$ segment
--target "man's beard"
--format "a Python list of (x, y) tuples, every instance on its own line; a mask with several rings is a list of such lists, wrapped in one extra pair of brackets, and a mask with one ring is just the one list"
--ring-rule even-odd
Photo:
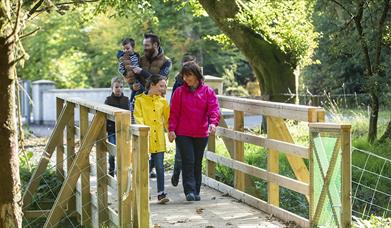
[(152, 58), (154, 53), (155, 53), (155, 51), (153, 48), (149, 50), (145, 49), (144, 50), (144, 55), (148, 58)]

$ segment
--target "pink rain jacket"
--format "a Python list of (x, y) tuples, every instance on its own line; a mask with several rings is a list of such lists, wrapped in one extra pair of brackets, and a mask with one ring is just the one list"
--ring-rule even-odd
[(176, 89), (171, 99), (171, 104), (169, 122), (169, 131), (174, 131), (176, 135), (182, 136), (199, 137), (208, 137), (208, 128), (210, 124), (218, 125), (220, 117), (220, 111), (217, 97), (213, 89), (201, 82), (201, 84), (195, 91), (191, 91), (189, 87), (185, 84)]

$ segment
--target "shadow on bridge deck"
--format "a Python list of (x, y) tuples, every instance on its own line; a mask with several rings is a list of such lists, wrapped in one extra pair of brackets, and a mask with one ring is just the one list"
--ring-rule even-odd
[(201, 188), (201, 201), (197, 202), (187, 202), (183, 193), (182, 183), (180, 182), (177, 187), (172, 187), (170, 180), (170, 173), (166, 171), (165, 184), (165, 189), (170, 199), (169, 203), (162, 205), (157, 203), (156, 183), (156, 179), (150, 179), (150, 194), (151, 196), (150, 207), (152, 223), (157, 227), (214, 227), (218, 228), (223, 227), (286, 227), (283, 223), (275, 218), (263, 212), (242, 203), (234, 199), (204, 185)]

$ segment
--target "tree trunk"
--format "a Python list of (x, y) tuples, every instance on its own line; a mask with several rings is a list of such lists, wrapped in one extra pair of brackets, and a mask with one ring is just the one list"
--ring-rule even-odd
[(370, 109), (371, 107), (370, 114), (369, 126), (368, 137), (368, 141), (369, 143), (373, 143), (377, 138), (377, 127), (379, 108), (379, 100), (378, 96), (374, 93), (371, 93), (371, 100)]
[(379, 140), (380, 143), (382, 143), (386, 141), (387, 140), (391, 140), (391, 120), (390, 120), (384, 133)]
[(261, 94), (265, 100), (276, 101), (282, 102), (286, 100), (286, 96), (281, 95), (288, 93), (288, 91), (295, 91), (295, 77), (293, 72), (295, 67), (290, 65), (288, 61), (288, 57), (281, 50), (277, 45), (266, 41), (262, 36), (250, 28), (234, 20), (235, 16), (239, 11), (239, 8), (235, 0), (222, 0), (218, 1), (212, 0), (200, 0), (200, 2), (203, 7), (218, 26), (233, 42), (245, 56), (249, 62), (260, 83)]
[[(15, 46), (11, 38), (7, 39), (7, 34), (10, 34), (9, 29), (1, 28), (0, 41), (0, 125), (0, 187), (0, 228), (22, 227), (21, 194), (21, 190), (19, 174), (18, 143), (17, 139), (15, 115), (15, 70), (13, 65)], [(2, 14), (0, 13), (0, 19), (4, 18)]]

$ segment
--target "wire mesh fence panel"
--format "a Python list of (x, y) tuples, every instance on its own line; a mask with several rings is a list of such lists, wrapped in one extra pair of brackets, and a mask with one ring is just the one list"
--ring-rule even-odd
[(391, 160), (371, 152), (359, 149), (353, 147), (352, 154), (352, 193), (353, 209), (352, 207), (353, 216), (360, 218), (367, 219), (372, 215), (383, 217), (391, 217)]
[[(64, 152), (63, 160), (59, 161), (65, 164), (65, 172), (60, 178), (57, 171), (56, 162), (59, 162), (55, 155), (51, 158), (46, 171), (39, 176), (41, 180), (32, 201), (29, 205), (23, 205), (26, 208), (23, 220), (23, 227), (43, 227), (51, 210), (60, 190), (63, 186), (63, 182), (60, 179), (65, 180), (68, 171), (66, 167), (68, 167), (67, 163), (72, 159), (73, 161), (75, 154), (68, 158)], [(88, 159), (92, 168), (90, 177), (91, 181), (91, 186), (85, 186), (83, 189), (80, 184), (80, 180), (76, 187), (77, 191), (72, 195), (64, 199), (63, 201), (68, 201), (76, 195), (80, 198), (80, 192), (86, 188), (90, 188), (92, 199), (87, 205), (82, 205), (78, 204), (77, 210), (69, 211), (67, 206), (59, 208), (61, 209), (62, 218), (57, 223), (52, 225), (60, 227), (84, 227), (80, 222), (80, 213), (88, 207), (93, 208), (93, 212), (89, 220), (94, 221), (99, 221), (98, 216), (101, 212), (107, 213), (108, 208), (99, 208), (96, 196), (98, 183), (107, 183), (106, 179), (107, 175), (102, 176), (98, 179), (96, 175), (98, 170), (97, 164), (102, 159), (108, 159), (108, 155), (98, 160), (96, 159), (95, 148), (94, 146)], [(112, 212), (118, 212), (118, 209), (114, 207), (116, 206), (118, 201), (116, 193), (109, 192), (108, 195)], [(111, 226), (115, 225), (108, 217), (104, 220), (100, 220), (100, 224), (107, 224), (107, 226)], [(91, 145), (107, 140), (108, 136), (104, 136), (91, 143)], [(90, 168), (83, 168), (79, 167), (79, 171), (83, 171)], [(107, 173), (108, 170), (99, 170), (102, 173)], [(75, 148), (76, 152), (80, 148)]]

